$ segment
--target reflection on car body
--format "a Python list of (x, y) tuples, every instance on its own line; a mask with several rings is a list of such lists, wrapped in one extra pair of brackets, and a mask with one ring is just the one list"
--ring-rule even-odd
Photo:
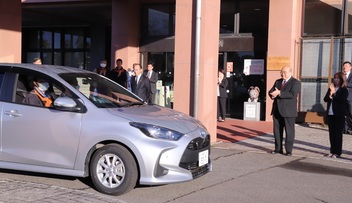
[[(0, 168), (83, 177), (90, 176), (95, 187), (99, 191), (107, 194), (118, 195), (125, 193), (134, 188), (136, 184), (157, 185), (188, 181), (205, 174), (211, 170), (210, 153), (210, 136), (204, 126), (194, 118), (176, 111), (156, 105), (149, 105), (131, 92), (103, 76), (87, 71), (67, 67), (43, 65), (39, 67), (31, 64), (0, 64), (0, 92), (1, 124), (2, 128), (0, 143)], [(50, 107), (38, 106), (23, 103), (24, 99), (33, 88), (31, 78), (41, 78), (49, 83), (48, 93), (52, 95), (53, 103)]]

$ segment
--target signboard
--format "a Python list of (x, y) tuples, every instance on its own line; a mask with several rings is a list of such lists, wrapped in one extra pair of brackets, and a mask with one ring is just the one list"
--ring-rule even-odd
[(288, 66), (290, 65), (290, 61), (289, 57), (268, 57), (267, 60), (267, 70), (269, 70), (273, 71), (278, 70), (278, 71), (282, 69), (283, 66)]
[(233, 62), (227, 62), (226, 68), (226, 72), (233, 72)]
[(245, 59), (244, 62), (244, 66), (243, 73), (246, 75), (263, 75), (264, 73), (264, 59)]
[(244, 102), (244, 120), (255, 120), (259, 121), (260, 119), (260, 102)]
[(233, 72), (233, 62), (227, 62), (226, 67), (226, 76), (227, 78), (231, 77), (231, 74), (229, 73)]

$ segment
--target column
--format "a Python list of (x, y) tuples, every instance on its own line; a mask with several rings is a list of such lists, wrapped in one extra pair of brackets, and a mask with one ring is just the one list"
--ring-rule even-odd
[(22, 6), (20, 0), (0, 0), (0, 59), (1, 62), (10, 62), (21, 63), (21, 59), (22, 37)]
[[(268, 45), (267, 66), (267, 91), (271, 88), (276, 79), (280, 78), (280, 70), (285, 65), (291, 66), (293, 70), (293, 75), (296, 79), (299, 76), (300, 64), (298, 64), (299, 54), (299, 39), (301, 35), (302, 8), (303, 4), (301, 0), (270, 0), (269, 11)], [(272, 108), (272, 101), (266, 92), (266, 121), (272, 121), (272, 116), (270, 115)]]
[[(197, 117), (207, 128), (211, 136), (211, 141), (216, 142), (217, 114), (217, 86), (218, 64), (219, 39), (220, 0), (201, 0), (201, 11), (200, 26), (201, 30), (200, 35), (200, 55), (198, 92), (197, 111)], [(176, 0), (176, 19), (175, 42), (175, 56), (174, 63), (175, 67), (174, 76), (174, 108), (187, 114), (193, 115), (195, 97), (194, 93), (195, 69), (195, 54), (196, 20), (196, 10), (197, 0)]]

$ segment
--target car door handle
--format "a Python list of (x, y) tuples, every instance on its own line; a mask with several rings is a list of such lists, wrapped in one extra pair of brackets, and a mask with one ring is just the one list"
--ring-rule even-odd
[(22, 114), (17, 111), (19, 110), (9, 110), (11, 111), (7, 111), (3, 112), (6, 114), (4, 115), (8, 115), (12, 117), (22, 117)]

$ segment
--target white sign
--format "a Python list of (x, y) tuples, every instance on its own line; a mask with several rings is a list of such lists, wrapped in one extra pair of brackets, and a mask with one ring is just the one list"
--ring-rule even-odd
[(244, 66), (243, 73), (246, 75), (263, 75), (264, 73), (264, 59), (245, 59), (244, 62)]
[(207, 150), (201, 152), (199, 152), (198, 161), (198, 164), (199, 162), (198, 166), (202, 166), (206, 164), (208, 164), (209, 156), (209, 151)]

